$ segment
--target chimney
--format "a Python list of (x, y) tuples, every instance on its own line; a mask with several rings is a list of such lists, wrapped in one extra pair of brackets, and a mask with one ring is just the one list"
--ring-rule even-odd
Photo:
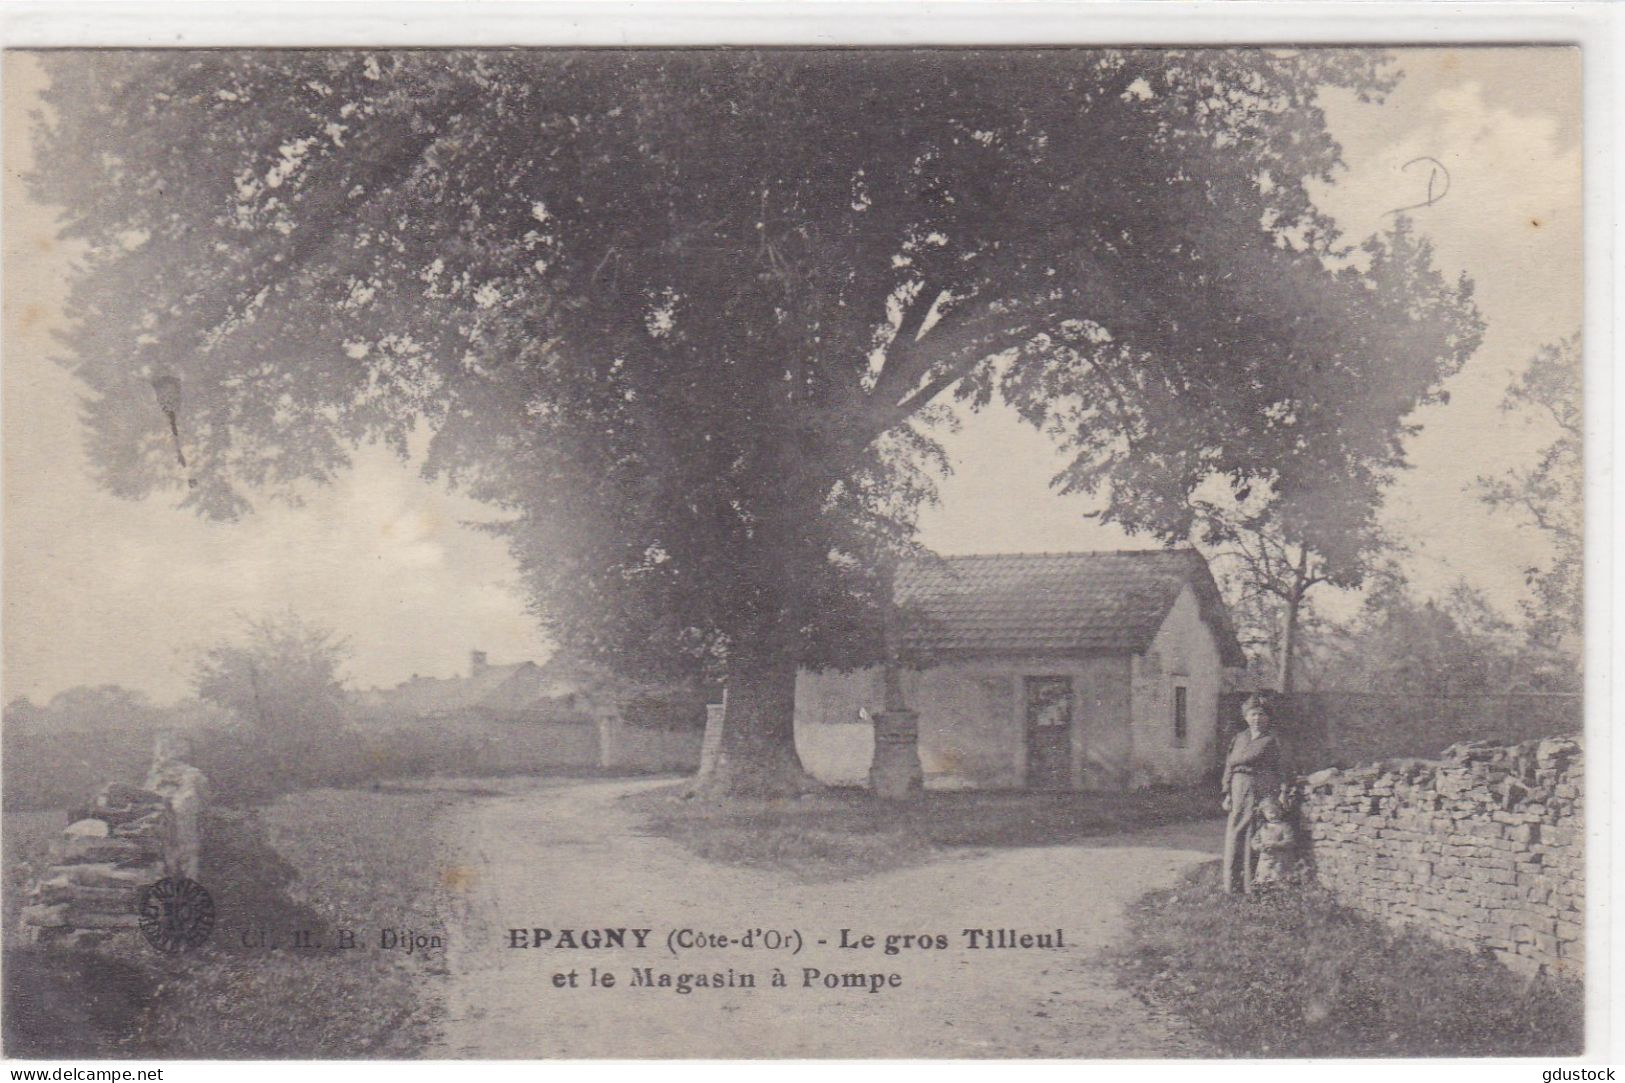
[(476, 676), (482, 672), (487, 666), (487, 653), (482, 650), (472, 650), (470, 653), (470, 676)]

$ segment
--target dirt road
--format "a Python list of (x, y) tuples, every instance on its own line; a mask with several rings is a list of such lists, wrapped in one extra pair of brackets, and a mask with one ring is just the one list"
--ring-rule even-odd
[[(1119, 990), (1097, 954), (1123, 937), (1125, 905), (1213, 855), (1219, 840), (1215, 825), (1189, 825), (1099, 839), (1094, 845), (970, 852), (928, 865), (840, 883), (804, 884), (782, 874), (706, 863), (667, 840), (644, 835), (616, 798), (651, 783), (569, 781), (468, 807), (448, 826), (461, 851), (449, 924), (450, 986), (441, 1055), (460, 1057), (1174, 1057), (1206, 1054), (1202, 1041)], [(648, 946), (588, 950), (509, 948), (509, 929), (598, 929), (649, 928)], [(737, 946), (668, 953), (666, 936), (679, 928), (736, 937), (750, 929), (801, 930), (806, 945), (798, 955)], [(1063, 949), (969, 950), (961, 930), (974, 927), (1040, 932), (1063, 929)], [(944, 933), (949, 947), (887, 955), (880, 949), (841, 949), (840, 930), (862, 934)], [(697, 988), (690, 992), (633, 985), (635, 968), (652, 974), (753, 974), (755, 988)], [(806, 986), (805, 967), (826, 973), (897, 974), (902, 985), (878, 990)], [(615, 975), (615, 988), (588, 988), (592, 968)], [(577, 986), (556, 988), (553, 975), (573, 972)], [(775, 967), (785, 974), (786, 987), (769, 985)]]

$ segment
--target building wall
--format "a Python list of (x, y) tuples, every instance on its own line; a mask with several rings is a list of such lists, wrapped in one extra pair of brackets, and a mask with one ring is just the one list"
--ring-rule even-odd
[[(1129, 700), (1129, 658), (1120, 655), (1082, 658), (1036, 657), (989, 658), (947, 664), (904, 674), (904, 694), (909, 706), (920, 714), (920, 755), (928, 786), (1018, 788), (1026, 782), (1025, 676), (1069, 676), (1073, 679), (1072, 784), (1079, 788), (1121, 788), (1129, 783), (1132, 746), (1127, 723)], [(804, 671), (798, 676), (796, 706), (797, 744), (806, 768), (827, 782), (854, 782), (866, 775), (873, 738), (859, 711), (878, 712), (884, 701), (880, 669), (872, 668), (848, 674)]]
[[(1162, 783), (1195, 784), (1216, 763), (1219, 697), (1223, 670), (1219, 646), (1208, 624), (1202, 619), (1194, 590), (1187, 585), (1180, 593), (1149, 649), (1132, 661), (1132, 732), (1133, 764), (1129, 783), (1134, 786)], [(1175, 741), (1174, 690), (1178, 685), (1187, 688), (1187, 734), (1182, 746)]]

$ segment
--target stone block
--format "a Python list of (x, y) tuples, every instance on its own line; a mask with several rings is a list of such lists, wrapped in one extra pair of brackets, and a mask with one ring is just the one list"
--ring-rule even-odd
[(48, 926), (67, 926), (71, 908), (64, 904), (34, 904), (23, 907), (19, 915), (19, 920), (25, 925)]
[(75, 951), (98, 949), (116, 940), (122, 935), (130, 935), (119, 929), (78, 929), (25, 926), (24, 930), (27, 941), (54, 949)]
[(49, 860), (54, 864), (68, 864), (90, 862), (100, 863), (104, 862), (125, 865), (147, 862), (161, 854), (161, 848), (156, 840), (82, 836), (63, 836), (51, 846)]
[(1580, 752), (1580, 746), (1575, 740), (1568, 738), (1548, 738), (1540, 741), (1535, 750), (1535, 760), (1542, 768), (1547, 767), (1578, 756)]
[(138, 867), (126, 867), (108, 863), (84, 863), (50, 868), (45, 879), (56, 881), (63, 881), (91, 886), (140, 888), (154, 881), (149, 870)]
[(142, 788), (120, 783), (113, 783), (106, 786), (97, 796), (94, 803), (93, 815), (114, 825), (141, 818), (151, 812), (165, 808), (168, 804), (162, 795)]
[(110, 836), (123, 838), (161, 837), (169, 827), (170, 814), (168, 808), (159, 808), (138, 817), (132, 817), (110, 827)]
[(86, 914), (135, 914), (139, 908), (139, 894), (135, 892), (109, 892), (86, 888), (71, 889), (53, 888), (49, 889), (41, 888), (37, 895), (40, 905), (51, 907), (66, 906), (73, 919), (66, 924), (82, 924), (79, 918)]
[(1539, 971), (1540, 963), (1528, 957), (1515, 954), (1511, 952), (1498, 950), (1496, 954), (1497, 958), (1510, 969), (1526, 977)]
[(118, 902), (133, 905), (145, 885), (127, 884), (101, 884), (77, 882), (64, 876), (56, 876), (41, 880), (35, 887), (33, 894), (36, 900), (43, 903), (72, 902), (77, 900)]

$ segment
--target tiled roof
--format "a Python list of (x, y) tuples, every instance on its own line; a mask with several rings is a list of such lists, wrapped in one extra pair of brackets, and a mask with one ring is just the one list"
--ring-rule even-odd
[(1183, 586), (1189, 583), (1195, 591), (1203, 613), (1219, 641), (1226, 664), (1243, 664), (1241, 652), (1204, 558), (1193, 549), (1170, 550), (1015, 554), (946, 557), (909, 563), (899, 570), (897, 585), (903, 650), (916, 654), (1019, 652), (1141, 652), (1149, 646)]

